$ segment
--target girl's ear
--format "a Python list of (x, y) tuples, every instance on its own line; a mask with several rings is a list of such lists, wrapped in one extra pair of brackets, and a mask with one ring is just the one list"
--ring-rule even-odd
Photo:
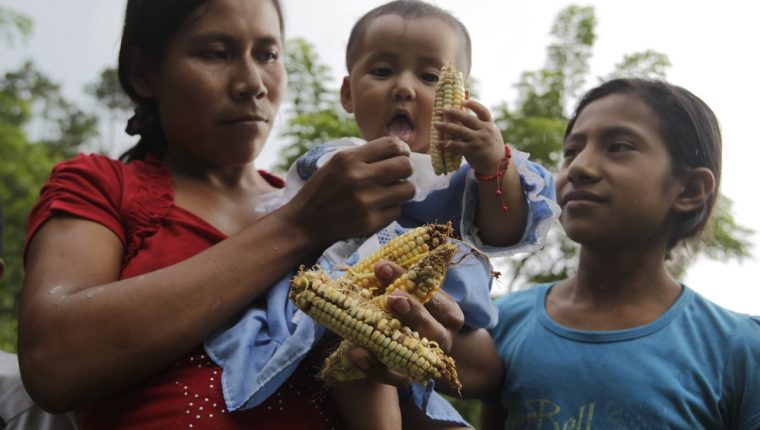
[(129, 74), (129, 81), (138, 96), (148, 99), (153, 98), (155, 94), (152, 82), (150, 78), (149, 69), (150, 71), (149, 63), (140, 49), (135, 47), (130, 49), (129, 54), (129, 64), (128, 68)]
[(340, 91), (341, 100), (341, 104), (347, 113), (354, 113), (353, 110), (352, 96), (349, 76), (345, 76), (343, 79)]
[(694, 169), (688, 174), (681, 179), (683, 187), (682, 191), (678, 195), (674, 204), (674, 210), (679, 213), (688, 213), (706, 204), (710, 197), (715, 191), (715, 178), (713, 173), (707, 167), (699, 167)]

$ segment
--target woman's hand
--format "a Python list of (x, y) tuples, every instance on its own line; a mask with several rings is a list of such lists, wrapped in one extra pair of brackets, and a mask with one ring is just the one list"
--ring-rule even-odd
[[(414, 297), (403, 291), (397, 290), (389, 294), (387, 302), (389, 311), (400, 321), (420, 333), (420, 335), (437, 342), (443, 351), (448, 353), (452, 346), (454, 337), (464, 324), (464, 315), (455, 301), (442, 291), (438, 291), (429, 302), (423, 306)], [(409, 379), (389, 369), (379, 361), (366, 349), (359, 347), (353, 347), (347, 354), (348, 359), (357, 367), (361, 369), (369, 376), (377, 380), (391, 385), (404, 386), (410, 383)], [(375, 265), (375, 276), (386, 284), (390, 283), (404, 272), (404, 269), (391, 262), (381, 261)]]
[(337, 241), (352, 237), (361, 237), (374, 233), (400, 216), (400, 204), (412, 198), (415, 192), (414, 186), (405, 180), (413, 173), (409, 158), (410, 148), (398, 138), (386, 137), (365, 144), (359, 147), (338, 152), (310, 178), (299, 192), (283, 209), (285, 215), (306, 234), (310, 235), (318, 244), (328, 246)]

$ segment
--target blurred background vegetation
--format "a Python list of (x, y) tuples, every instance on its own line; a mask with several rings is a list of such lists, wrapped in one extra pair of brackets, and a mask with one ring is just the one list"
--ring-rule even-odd
[[(83, 91), (97, 101), (98, 111), (84, 111), (63, 96), (60, 85), (41, 73), (30, 60), (17, 70), (6, 72), (0, 83), (0, 256), (6, 263), (5, 275), (0, 282), (0, 350), (15, 353), (19, 294), (23, 280), (22, 254), (28, 214), (54, 163), (81, 152), (99, 152), (114, 156), (116, 138), (134, 107), (119, 86), (115, 68), (106, 68)], [(569, 114), (582, 91), (610, 77), (637, 77), (666, 79), (670, 61), (665, 53), (649, 51), (626, 54), (606, 76), (592, 77), (588, 70), (596, 36), (596, 20), (593, 7), (569, 6), (558, 14), (551, 29), (552, 41), (546, 49), (546, 59), (542, 69), (525, 71), (515, 85), (519, 94), (516, 100), (506, 100), (491, 109), (506, 141), (531, 154), (532, 159), (552, 169), (558, 165), (563, 131)], [(308, 40), (288, 40), (285, 60), (289, 75), (289, 99), (282, 112), (287, 122), (282, 138), (286, 141), (277, 168), (282, 172), (301, 154), (312, 146), (331, 139), (359, 135), (356, 125), (340, 106), (338, 89), (324, 86), (330, 79), (331, 70), (323, 64)], [(501, 284), (511, 291), (536, 282), (565, 278), (576, 264), (576, 246), (564, 238), (558, 228), (550, 232), (544, 249), (527, 256), (496, 261), (495, 265), (502, 272)], [(678, 251), (671, 263), (672, 274), (681, 278), (699, 253), (718, 260), (741, 259), (749, 255), (749, 243), (746, 239), (752, 232), (734, 221), (731, 200), (721, 196), (710, 230), (700, 242)], [(34, 32), (31, 18), (0, 6), (0, 44), (11, 46), (27, 39)], [(472, 423), (478, 423), (479, 403), (474, 401), (450, 399)], [(477, 96), (477, 81), (470, 80), (470, 92)]]

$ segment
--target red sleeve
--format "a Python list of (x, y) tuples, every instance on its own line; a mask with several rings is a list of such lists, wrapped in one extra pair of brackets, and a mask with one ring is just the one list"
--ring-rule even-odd
[(40, 197), (31, 212), (25, 242), (25, 252), (32, 237), (46, 221), (56, 214), (67, 214), (96, 222), (108, 228), (118, 236), (122, 243), (126, 243), (126, 235), (122, 220), (122, 211), (124, 196), (124, 164), (96, 154), (88, 155), (80, 154), (73, 159), (61, 162), (55, 165), (47, 182), (41, 190)]

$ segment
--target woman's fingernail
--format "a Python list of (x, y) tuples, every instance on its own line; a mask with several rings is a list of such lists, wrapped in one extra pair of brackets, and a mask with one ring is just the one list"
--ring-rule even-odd
[(369, 364), (366, 358), (362, 358), (358, 360), (357, 360), (355, 364), (358, 367), (362, 370), (368, 370), (369, 368)]
[(404, 297), (388, 296), (387, 299), (390, 302), (389, 305), (397, 314), (404, 314), (410, 311), (411, 306), (407, 298)]
[(381, 266), (379, 270), (378, 271), (378, 275), (382, 278), (386, 280), (390, 280), (393, 275), (393, 270), (388, 264)]

